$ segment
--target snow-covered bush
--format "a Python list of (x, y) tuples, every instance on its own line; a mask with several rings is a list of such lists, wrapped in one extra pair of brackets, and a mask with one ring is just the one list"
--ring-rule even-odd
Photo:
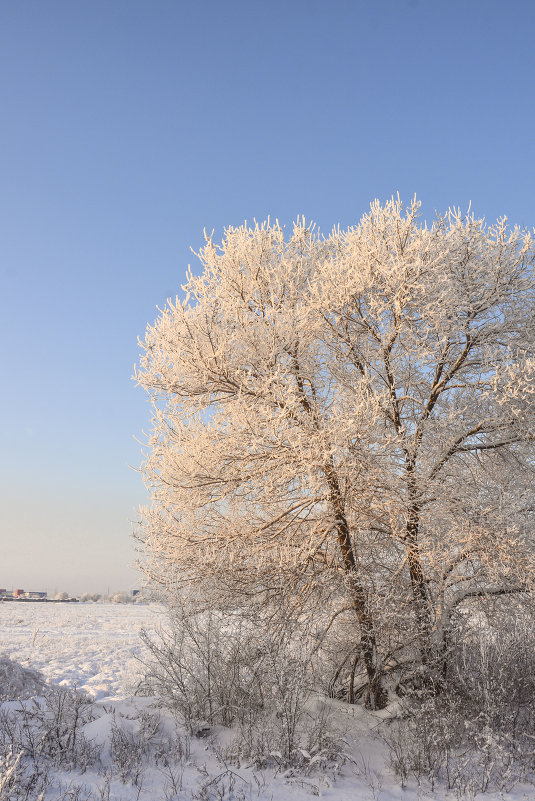
[(5, 757), (10, 753), (23, 753), (24, 761), (28, 759), (37, 764), (46, 761), (49, 765), (71, 769), (75, 767), (83, 772), (98, 758), (95, 750), (84, 737), (81, 729), (91, 718), (91, 702), (84, 694), (74, 689), (67, 689), (60, 687), (47, 687), (43, 695), (29, 700), (13, 702), (0, 710), (0, 753)]
[(404, 785), (410, 776), (427, 781), (433, 786), (438, 779), (443, 780), (449, 788), (463, 792), (484, 792), (489, 789), (509, 790), (518, 780), (534, 780), (533, 745), (535, 738), (535, 633), (532, 619), (522, 617), (509, 632), (505, 627), (474, 629), (450, 655), (447, 673), (441, 686), (435, 694), (422, 694), (404, 699), (400, 718), (382, 726), (380, 737), (389, 746), (392, 765)]
[(153, 798), (171, 801), (177, 796), (181, 786), (181, 776), (190, 758), (189, 737), (175, 727), (169, 718), (161, 725), (160, 713), (146, 704), (123, 713), (113, 707), (96, 704), (77, 689), (46, 685), (39, 675), (7, 660), (3, 660), (4, 692), (0, 705), (0, 801), (123, 801), (140, 798), (148, 768), (152, 769), (151, 780), (154, 784)]
[(190, 615), (183, 609), (173, 609), (168, 627), (162, 627), (155, 635), (142, 630), (141, 637), (153, 658), (146, 666), (145, 678), (142, 684), (143, 692), (161, 697), (167, 706), (179, 712), (191, 734), (203, 727), (219, 724), (230, 726), (237, 722), (254, 721), (264, 703), (257, 669), (261, 660), (250, 628), (239, 617), (231, 618), (212, 612)]
[(36, 671), (24, 667), (6, 656), (0, 656), (0, 702), (15, 699), (27, 699), (33, 696), (42, 694), (45, 684), (41, 675)]
[(107, 603), (111, 603), (128, 604), (144, 602), (144, 598), (138, 593), (135, 595), (128, 591), (121, 591), (111, 595), (87, 592), (82, 594), (79, 599), (82, 602)]
[(95, 603), (99, 601), (101, 599), (101, 595), (98, 593), (92, 593), (86, 592), (81, 595), (79, 600), (82, 602), (86, 602), (87, 603), (91, 602)]
[(132, 603), (134, 599), (131, 594), (125, 591), (123, 591), (113, 595), (110, 600), (114, 603), (120, 603), (124, 604), (128, 603)]
[(219, 724), (234, 730), (232, 744), (225, 750), (225, 760), (237, 762), (246, 760), (260, 766), (273, 762), (286, 765), (304, 762), (316, 755), (315, 764), (338, 749), (330, 732), (326, 713), (313, 706), (312, 699), (321, 682), (316, 663), (317, 643), (304, 626), (298, 632), (270, 627), (266, 621), (243, 613), (208, 610), (202, 613), (189, 613), (185, 607), (175, 607), (171, 612), (168, 626), (155, 633), (142, 632), (142, 639), (152, 657), (145, 665), (145, 676), (138, 691), (161, 698), (163, 704), (179, 713), (190, 734), (207, 737)]
[(99, 762), (98, 749), (85, 738), (82, 731), (83, 726), (91, 719), (92, 705), (88, 698), (77, 690), (46, 685), (40, 674), (24, 668), (13, 661), (3, 658), (0, 662), (0, 761), (0, 801), (25, 801), (31, 798), (41, 798), (49, 784), (49, 774), (53, 769), (76, 770), (81, 773)]

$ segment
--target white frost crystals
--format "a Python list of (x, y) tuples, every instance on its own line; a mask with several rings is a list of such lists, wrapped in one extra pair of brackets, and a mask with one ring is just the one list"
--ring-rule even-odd
[(453, 209), (428, 227), (418, 222), (419, 203), (392, 200), (383, 206), (376, 200), (357, 226), (323, 237), (299, 219), (287, 239), (278, 223), (228, 229), (220, 247), (208, 239), (199, 256), (203, 270), (183, 287), (187, 300), (170, 302), (147, 332), (136, 379), (153, 397), (153, 428), (143, 472), (154, 499), (144, 513), (140, 535), (144, 568), (151, 579), (175, 592), (182, 586), (198, 606), (284, 610), (285, 618), (316, 617), (319, 639), (337, 631), (346, 651), (358, 657), (368, 706), (385, 704), (384, 676), (393, 671), (402, 683), (404, 665), (418, 663), (433, 682), (446, 670), (448, 650), (462, 628), (462, 610), (530, 594), (533, 582), (533, 480), (535, 251), (531, 235), (500, 220), (493, 226)]

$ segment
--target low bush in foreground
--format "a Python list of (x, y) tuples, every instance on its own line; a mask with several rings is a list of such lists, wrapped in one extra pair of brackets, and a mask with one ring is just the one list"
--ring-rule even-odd
[(279, 628), (271, 631), (259, 625), (259, 621), (235, 614), (225, 614), (212, 611), (198, 614), (189, 614), (182, 608), (173, 610), (168, 627), (160, 629), (157, 634), (142, 633), (142, 638), (151, 656), (139, 692), (160, 697), (163, 704), (180, 715), (190, 735), (209, 733), (216, 727), (224, 726), (232, 729), (234, 736), (222, 755), (234, 764), (251, 763), (258, 767), (320, 764), (338, 759), (341, 752), (341, 740), (331, 728), (326, 709), (317, 698), (317, 645), (305, 630), (297, 640)]
[(535, 634), (531, 625), (523, 621), (510, 631), (485, 628), (475, 631), (451, 653), (446, 677), (438, 692), (405, 697), (401, 702), (399, 717), (383, 725), (379, 735), (389, 748), (392, 766), (404, 786), (411, 777), (420, 782), (428, 782), (432, 790), (438, 781), (461, 794), (483, 792), (488, 790), (509, 791), (520, 781), (533, 781), (535, 765)]

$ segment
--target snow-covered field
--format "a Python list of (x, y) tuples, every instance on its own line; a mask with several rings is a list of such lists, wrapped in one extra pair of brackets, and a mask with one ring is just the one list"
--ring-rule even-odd
[[(332, 702), (340, 729), (345, 735), (347, 759), (340, 765), (301, 774), (295, 771), (257, 770), (249, 766), (229, 766), (214, 754), (213, 743), (203, 738), (188, 738), (179, 721), (158, 709), (154, 700), (131, 695), (141, 666), (135, 655), (142, 655), (142, 646), (138, 638), (139, 628), (155, 628), (163, 615), (159, 607), (150, 605), (86, 604), (41, 604), (11, 602), (0, 604), (0, 657), (7, 655), (23, 665), (41, 671), (48, 683), (82, 689), (94, 699), (91, 721), (84, 725), (83, 734), (99, 753), (99, 768), (93, 765), (84, 772), (52, 769), (48, 788), (42, 796), (37, 789), (27, 796), (28, 801), (212, 801), (300, 801), (317, 796), (331, 801), (412, 801), (435, 798), (458, 799), (457, 793), (408, 785), (403, 791), (390, 768), (384, 747), (370, 735), (382, 718), (362, 709)], [(139, 744), (140, 731), (147, 732), (158, 716), (161, 723), (151, 735), (152, 761), (136, 774), (136, 753), (145, 753)], [(510, 793), (477, 794), (479, 800), (512, 799), (526, 801), (535, 798), (535, 788), (522, 786)], [(2, 769), (0, 764), (0, 801), (12, 798), (2, 790)], [(119, 741), (124, 742), (124, 754), (113, 751)], [(219, 742), (226, 734), (218, 731)]]
[(75, 685), (95, 699), (124, 697), (140, 665), (133, 655), (141, 653), (139, 631), (142, 627), (152, 628), (161, 616), (161, 611), (156, 605), (128, 604), (62, 603), (29, 603), (7, 602), (0, 605), (0, 651), (23, 665), (40, 671), (50, 681)]

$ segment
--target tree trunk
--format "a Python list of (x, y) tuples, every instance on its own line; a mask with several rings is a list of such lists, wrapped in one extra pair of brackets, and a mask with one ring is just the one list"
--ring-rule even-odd
[[(431, 612), (428, 593), (420, 555), (418, 542), (419, 510), (418, 505), (412, 505), (409, 511), (405, 541), (407, 558), (416, 613), (419, 636), (423, 637), (425, 644), (429, 642), (431, 631)], [(424, 645), (424, 650), (428, 647)]]
[(366, 693), (365, 704), (369, 709), (381, 709), (385, 707), (388, 701), (388, 696), (382, 685), (382, 671), (378, 655), (373, 620), (369, 610), (365, 591), (359, 579), (356, 558), (352, 547), (350, 531), (345, 512), (339, 483), (333, 465), (326, 466), (325, 472), (330, 491), (331, 501), (335, 515), (338, 542), (340, 547), (343, 565), (349, 582), (352, 603), (356, 613), (360, 628), (362, 652), (368, 679), (368, 688)]
[(431, 653), (432, 610), (426, 581), (419, 550), (419, 534), (420, 506), (418, 502), (414, 459), (407, 456), (406, 465), (409, 502), (406, 527), (406, 533), (404, 539), (414, 602), (415, 611), (423, 665), (428, 665)]

